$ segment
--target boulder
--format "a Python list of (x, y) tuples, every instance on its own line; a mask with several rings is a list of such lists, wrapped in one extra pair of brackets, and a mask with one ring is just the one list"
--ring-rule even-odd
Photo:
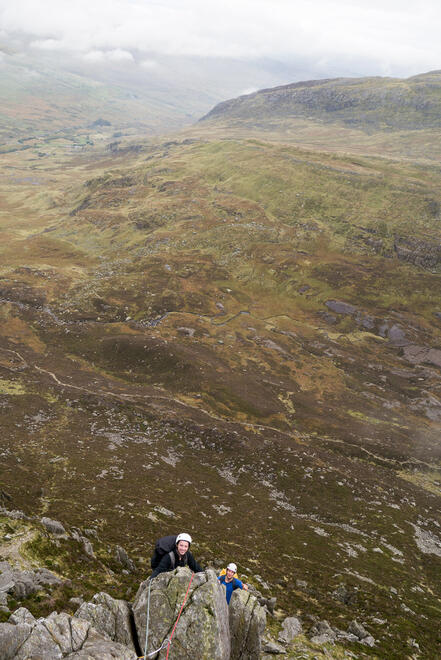
[(282, 623), (282, 629), (278, 637), (278, 641), (285, 644), (289, 644), (294, 638), (302, 633), (302, 625), (299, 619), (295, 617), (287, 617)]
[(369, 634), (366, 630), (363, 625), (359, 623), (355, 620), (354, 620), (349, 624), (348, 628), (348, 632), (354, 634), (359, 640), (363, 640), (365, 638), (369, 636)]
[(52, 586), (61, 584), (62, 580), (49, 570), (45, 568), (38, 568), (35, 572), (35, 582), (40, 585), (45, 586)]
[[(209, 569), (201, 573), (194, 574), (183, 610), (174, 634), (169, 654), (169, 660), (181, 660), (185, 657), (212, 660), (230, 660), (230, 638), (228, 608), (224, 591), (218, 580), (214, 571)], [(191, 571), (187, 568), (179, 568), (174, 571), (162, 573), (151, 581), (149, 634), (148, 653), (159, 648), (170, 635), (184, 600), (191, 577)], [(146, 635), (146, 617), (149, 581), (144, 581), (138, 590), (133, 606), (136, 629), (142, 648)], [(158, 656), (165, 659), (166, 649)]]
[(131, 607), (125, 600), (117, 600), (105, 593), (101, 592), (93, 596), (92, 601), (83, 603), (75, 613), (75, 617), (85, 620), (90, 622), (94, 629), (107, 638), (125, 645), (135, 651), (135, 646), (132, 634), (131, 619)]
[(326, 620), (322, 620), (324, 621), (320, 621), (314, 625), (310, 632), (311, 637), (310, 638), (312, 643), (319, 644), (323, 644), (335, 641), (336, 635), (335, 631), (334, 631)]
[(258, 597), (259, 604), (265, 607), (270, 614), (274, 614), (275, 609), (277, 600), (277, 598), (275, 597), (266, 598), (262, 597)]
[[(12, 519), (19, 520), (25, 519), (26, 520), (32, 520), (32, 518), (31, 517), (26, 515), (23, 511), (19, 510), (10, 510), (4, 507), (5, 506), (0, 506), (0, 511), (1, 515), (8, 517)], [(9, 495), (3, 491), (2, 491), (4, 495)], [(5, 500), (4, 496), (3, 498), (2, 497), (3, 501)]]
[(272, 640), (269, 640), (265, 642), (263, 649), (264, 652), (272, 655), (285, 654), (286, 654), (286, 650), (283, 647)]
[(6, 562), (0, 562), (0, 592), (11, 593), (14, 587), (15, 583), (12, 572), (13, 570), (11, 566)]
[(120, 546), (116, 546), (115, 553), (115, 557), (116, 561), (130, 572), (136, 571), (136, 567), (133, 561), (129, 557), (125, 549)]
[(406, 338), (405, 332), (398, 324), (394, 324), (388, 329), (387, 334), (388, 338), (391, 343), (397, 346), (404, 346), (410, 343)]
[(348, 589), (345, 584), (341, 584), (333, 591), (332, 595), (335, 599), (346, 605), (350, 606), (355, 604), (357, 599), (357, 592), (354, 590)]
[(234, 591), (230, 601), (229, 610), (229, 621), (231, 637), (231, 660), (254, 660), (260, 657), (261, 651), (262, 637), (266, 623), (266, 616), (265, 609), (259, 603), (256, 597), (244, 590), (238, 589)]
[(18, 600), (23, 600), (40, 589), (40, 585), (36, 580), (35, 572), (26, 570), (27, 571), (13, 571), (12, 574), (14, 582), (14, 586), (12, 590), (14, 597)]
[(31, 615), (22, 611), (19, 615), (15, 614), (8, 623), (0, 623), (0, 659), (5, 660), (58, 660), (63, 657), (72, 660), (136, 660), (137, 656), (133, 651), (122, 645), (111, 641), (105, 638), (92, 628), (88, 621), (82, 620), (63, 613), (58, 615), (55, 611), (47, 619), (32, 620)]
[(332, 312), (344, 315), (351, 315), (357, 312), (357, 308), (351, 304), (341, 301), (334, 300), (330, 300), (325, 302), (325, 304)]
[(374, 638), (370, 635), (368, 635), (368, 636), (359, 641), (361, 641), (361, 643), (371, 647), (375, 646), (376, 642)]
[(441, 367), (441, 350), (424, 346), (411, 344), (403, 348), (403, 358), (413, 364), (431, 364), (438, 367)]
[(41, 522), (48, 532), (57, 535), (65, 535), (66, 531), (64, 527), (61, 522), (53, 520), (44, 516), (41, 520)]
[(82, 541), (84, 550), (87, 555), (92, 558), (95, 558), (95, 554), (94, 551), (93, 546), (90, 540), (85, 537), (82, 537), (81, 540)]
[(427, 269), (435, 269), (441, 262), (441, 244), (434, 241), (429, 242), (418, 239), (414, 237), (404, 237), (396, 236), (394, 242), (394, 250), (399, 260), (408, 262)]
[(26, 570), (22, 571), (14, 569), (6, 562), (0, 562), (0, 594), (4, 594), (11, 593), (17, 600), (21, 600), (38, 591), (45, 585), (52, 586), (56, 584), (60, 584), (62, 580), (45, 568), (40, 568), (35, 571)]

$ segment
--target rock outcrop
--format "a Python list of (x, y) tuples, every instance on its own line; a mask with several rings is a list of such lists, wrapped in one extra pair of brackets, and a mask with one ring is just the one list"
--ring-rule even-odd
[(231, 660), (254, 660), (260, 657), (262, 638), (266, 623), (266, 615), (265, 610), (258, 602), (256, 597), (246, 591), (237, 589), (233, 594), (230, 601), (229, 612), (229, 620), (231, 635)]
[(99, 633), (113, 641), (120, 643), (130, 648), (134, 651), (136, 650), (133, 637), (131, 620), (132, 614), (130, 605), (126, 601), (114, 599), (106, 593), (102, 592), (95, 595), (90, 602), (83, 603), (75, 613), (76, 617), (88, 621)]
[(61, 522), (45, 517), (41, 518), (41, 522), (48, 532), (55, 535), (66, 535), (66, 531), (64, 527)]
[(289, 644), (295, 637), (303, 633), (301, 621), (296, 617), (287, 617), (282, 623), (282, 629), (278, 637), (278, 641), (284, 644)]
[[(188, 658), (200, 660), (257, 660), (261, 657), (262, 637), (266, 622), (266, 610), (254, 595), (246, 591), (236, 590), (228, 607), (224, 588), (217, 579), (216, 573), (210, 569), (192, 576), (189, 568), (179, 568), (174, 571), (161, 574), (151, 582), (147, 581), (140, 585), (133, 605), (123, 600), (116, 600), (104, 592), (96, 594), (90, 602), (82, 603), (74, 615), (54, 612), (45, 618), (36, 619), (24, 606), (11, 615), (8, 622), (0, 624), (0, 659), (5, 660), (52, 660), (64, 658), (71, 660), (136, 660), (145, 645), (147, 604), (150, 584), (149, 632), (147, 654), (158, 649), (157, 659), (165, 659), (170, 638), (169, 660)], [(174, 627), (180, 615), (178, 625)]]
[[(230, 660), (230, 637), (228, 607), (224, 591), (213, 570), (209, 570), (194, 575), (183, 611), (174, 635), (169, 655), (169, 660), (180, 660), (184, 658), (197, 658), (211, 660)], [(150, 597), (150, 615), (148, 652), (161, 647), (165, 639), (171, 635), (173, 625), (177, 618), (191, 578), (191, 572), (186, 568), (179, 568), (175, 571), (161, 574), (152, 581)], [(133, 608), (137, 633), (140, 640), (144, 640), (146, 635), (146, 617), (148, 593), (148, 581), (142, 583), (135, 598)], [(166, 657), (164, 652), (159, 658)]]
[(5, 660), (58, 660), (63, 657), (72, 660), (136, 660), (137, 654), (125, 646), (107, 639), (96, 631), (89, 622), (64, 613), (58, 614), (54, 612), (46, 618), (36, 620), (24, 607), (10, 618), (10, 622), (0, 624), (0, 659)]
[(413, 237), (396, 237), (394, 243), (394, 249), (398, 259), (428, 269), (435, 269), (441, 262), (441, 244), (434, 241), (430, 242), (417, 239)]
[(45, 568), (40, 568), (35, 571), (31, 570), (20, 571), (10, 566), (9, 562), (0, 562), (0, 602), (4, 601), (8, 594), (13, 595), (17, 600), (21, 600), (38, 591), (45, 586), (50, 586), (58, 584), (62, 582), (58, 577)]

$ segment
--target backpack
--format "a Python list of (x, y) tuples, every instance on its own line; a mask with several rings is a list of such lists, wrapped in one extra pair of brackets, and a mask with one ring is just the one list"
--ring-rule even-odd
[[(165, 554), (169, 554), (171, 562), (171, 570), (175, 569), (175, 564), (176, 560), (174, 550), (176, 542), (177, 535), (169, 535), (161, 538), (157, 540), (155, 545), (154, 552), (151, 559), (151, 568), (154, 569), (157, 567)], [(186, 554), (185, 559), (185, 564), (187, 564), (188, 560)]]

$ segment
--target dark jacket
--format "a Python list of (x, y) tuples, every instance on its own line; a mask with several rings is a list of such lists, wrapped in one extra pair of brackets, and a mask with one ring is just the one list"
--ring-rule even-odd
[(185, 555), (182, 557), (177, 553), (176, 548), (172, 550), (175, 560), (175, 564), (173, 567), (171, 558), (169, 553), (165, 554), (162, 558), (159, 564), (153, 572), (151, 576), (151, 579), (163, 572), (171, 571), (178, 567), (182, 567), (187, 565), (195, 573), (204, 571), (196, 561), (190, 551), (187, 551)]

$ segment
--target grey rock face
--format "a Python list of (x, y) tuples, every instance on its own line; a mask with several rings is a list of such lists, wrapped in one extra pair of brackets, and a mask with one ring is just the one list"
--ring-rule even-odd
[[(194, 575), (186, 602), (173, 638), (168, 660), (181, 660), (185, 657), (203, 660), (230, 660), (230, 638), (228, 610), (224, 591), (213, 570), (208, 570)], [(160, 647), (165, 639), (171, 634), (173, 626), (177, 618), (191, 578), (191, 573), (188, 568), (179, 568), (175, 571), (160, 574), (151, 582), (149, 636), (148, 653)], [(148, 590), (148, 581), (141, 584), (136, 596), (133, 608), (138, 638), (143, 648), (146, 632), (146, 614)], [(165, 658), (165, 651), (158, 657)]]
[(102, 591), (101, 593), (95, 594), (91, 602), (83, 603), (75, 613), (75, 617), (89, 621), (94, 628), (105, 637), (125, 645), (135, 651), (131, 628), (131, 609), (128, 603), (123, 600), (117, 600)]
[(9, 619), (9, 623), (18, 624), (23, 623), (32, 624), (36, 621), (34, 616), (26, 608), (22, 607), (17, 610), (11, 615)]
[[(0, 624), (0, 657), (4, 660), (9, 660), (27, 656), (19, 656), (18, 652), (29, 637), (32, 631), (32, 627), (28, 624), (23, 624), (15, 625), (11, 623)], [(49, 658), (52, 656), (46, 656)]]
[(260, 657), (261, 651), (262, 637), (266, 623), (266, 616), (265, 609), (261, 606), (253, 595), (246, 591), (238, 589), (234, 591), (230, 601), (229, 610), (229, 620), (231, 635), (231, 660), (254, 660)]
[(89, 622), (64, 614), (53, 613), (45, 619), (31, 620), (29, 613), (21, 612), (20, 616), (15, 615), (19, 623), (8, 622), (0, 624), (0, 657), (5, 660), (57, 660), (64, 658), (79, 660), (103, 660), (107, 659), (130, 660), (136, 660), (136, 653), (124, 646), (106, 639), (92, 628)]
[(44, 516), (41, 520), (41, 522), (47, 530), (49, 532), (56, 535), (65, 535), (66, 531), (64, 527), (61, 522), (53, 520)]
[(279, 635), (278, 641), (282, 643), (288, 644), (298, 635), (302, 633), (302, 625), (299, 619), (295, 617), (287, 617), (282, 623), (282, 630)]

